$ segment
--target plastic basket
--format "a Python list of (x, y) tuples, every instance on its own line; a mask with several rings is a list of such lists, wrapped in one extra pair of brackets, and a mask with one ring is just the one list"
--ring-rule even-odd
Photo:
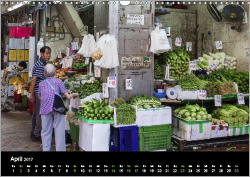
[(29, 106), (27, 97), (28, 96), (24, 95), (22, 97), (22, 103), (23, 107), (28, 107)]
[(69, 123), (70, 127), (70, 135), (72, 140), (77, 144), (79, 144), (79, 126), (78, 126), (73, 123)]
[(123, 151), (127, 152), (132, 151), (138, 151), (138, 145), (137, 130), (137, 126), (132, 126), (115, 128), (111, 126), (111, 145), (110, 147), (111, 151)]
[(170, 149), (171, 147), (171, 125), (167, 124), (165, 125), (148, 126), (144, 127), (138, 127), (138, 147), (139, 151), (150, 151), (166, 149)]
[(28, 98), (29, 109), (32, 113), (33, 111), (33, 102), (31, 102)]
[(166, 97), (166, 93), (158, 93), (154, 92), (154, 96), (158, 98), (165, 98)]

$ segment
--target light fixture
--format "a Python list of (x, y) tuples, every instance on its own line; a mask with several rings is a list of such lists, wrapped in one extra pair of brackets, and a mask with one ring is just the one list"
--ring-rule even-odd
[(129, 5), (130, 3), (130, 1), (120, 1), (120, 4), (126, 6), (124, 5)]
[(8, 8), (8, 11), (11, 11), (20, 7), (24, 5), (23, 3), (18, 3), (20, 4), (17, 4), (12, 7)]

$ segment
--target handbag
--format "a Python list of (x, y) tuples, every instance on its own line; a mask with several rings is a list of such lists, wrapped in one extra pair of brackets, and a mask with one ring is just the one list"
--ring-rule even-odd
[(50, 84), (50, 83), (46, 78), (46, 81), (54, 91), (55, 97), (54, 96), (53, 110), (57, 112), (62, 114), (66, 114), (66, 109), (60, 94), (56, 92), (54, 87)]

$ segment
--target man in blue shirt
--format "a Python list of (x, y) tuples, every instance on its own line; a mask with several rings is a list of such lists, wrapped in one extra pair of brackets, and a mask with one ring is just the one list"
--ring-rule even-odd
[(30, 101), (34, 102), (33, 105), (32, 125), (31, 135), (30, 136), (32, 139), (32, 141), (41, 141), (41, 128), (42, 130), (41, 123), (41, 115), (39, 115), (40, 109), (40, 100), (38, 96), (38, 92), (39, 84), (40, 82), (46, 79), (46, 78), (44, 75), (44, 66), (46, 66), (46, 61), (50, 61), (51, 51), (50, 47), (46, 46), (45, 46), (40, 49), (40, 53), (41, 57), (35, 64), (33, 68), (32, 78), (31, 83), (31, 90)]

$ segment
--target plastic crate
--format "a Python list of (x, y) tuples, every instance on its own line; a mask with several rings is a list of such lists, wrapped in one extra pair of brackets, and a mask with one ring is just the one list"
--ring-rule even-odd
[(28, 98), (29, 109), (32, 113), (33, 111), (33, 102), (31, 102)]
[(27, 97), (28, 96), (24, 95), (22, 97), (22, 104), (24, 107), (28, 107), (29, 106)]
[(116, 128), (111, 126), (111, 145), (110, 147), (111, 151), (123, 151), (127, 152), (134, 151), (138, 151), (138, 145), (137, 130), (137, 126), (133, 126), (123, 127)]
[(148, 126), (144, 127), (138, 127), (138, 147), (139, 151), (150, 151), (166, 149), (170, 149), (171, 147), (171, 127), (170, 123), (165, 125)]
[(70, 134), (71, 138), (75, 143), (79, 144), (79, 126), (78, 126), (73, 123), (69, 123), (70, 127)]

